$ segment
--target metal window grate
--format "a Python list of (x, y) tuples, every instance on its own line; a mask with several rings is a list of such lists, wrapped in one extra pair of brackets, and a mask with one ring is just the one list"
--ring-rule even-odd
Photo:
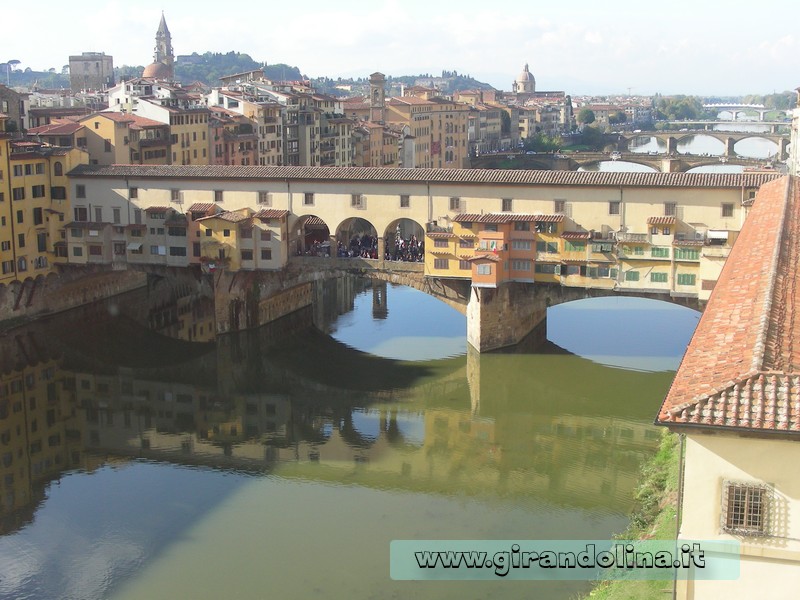
[(769, 529), (769, 512), (772, 490), (769, 485), (725, 481), (721, 520), (721, 527), (723, 531), (737, 535), (750, 536), (761, 536), (768, 535)]

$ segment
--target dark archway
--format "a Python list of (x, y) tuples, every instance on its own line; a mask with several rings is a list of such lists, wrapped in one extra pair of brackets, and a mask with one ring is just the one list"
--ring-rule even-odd
[(424, 248), (425, 230), (422, 225), (411, 219), (401, 218), (393, 221), (388, 225), (384, 233), (385, 247), (385, 259), (394, 261), (419, 262), (424, 262)]
[(337, 256), (342, 257), (357, 257), (379, 259), (378, 234), (373, 224), (367, 220), (359, 217), (351, 217), (343, 221), (336, 230)]
[(296, 232), (296, 237), (292, 240), (293, 246), (290, 250), (295, 254), (299, 255), (320, 256), (331, 256), (330, 241), (330, 231), (328, 226), (323, 219), (315, 215), (306, 215), (299, 218), (293, 228)]

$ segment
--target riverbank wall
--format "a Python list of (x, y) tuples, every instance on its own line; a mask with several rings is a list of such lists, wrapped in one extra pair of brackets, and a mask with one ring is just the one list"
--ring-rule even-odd
[(5, 329), (47, 315), (65, 311), (143, 287), (147, 285), (147, 273), (131, 270), (112, 270), (68, 267), (59, 273), (54, 273), (0, 286), (0, 328)]

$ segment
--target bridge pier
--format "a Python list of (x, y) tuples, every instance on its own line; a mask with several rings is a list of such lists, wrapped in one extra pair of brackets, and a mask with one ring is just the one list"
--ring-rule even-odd
[(667, 155), (669, 155), (677, 153), (677, 139), (671, 136), (666, 139), (666, 147), (667, 145), (666, 151)]
[(736, 141), (733, 137), (727, 137), (725, 141), (725, 147), (724, 156), (728, 157), (732, 157), (736, 156), (736, 152), (735, 152), (734, 148)]

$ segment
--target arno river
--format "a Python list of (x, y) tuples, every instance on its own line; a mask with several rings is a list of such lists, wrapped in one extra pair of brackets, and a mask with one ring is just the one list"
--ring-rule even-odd
[[(671, 304), (618, 298), (577, 302), (549, 309), (547, 338), (540, 333), (512, 351), (479, 355), (466, 351), (465, 318), (436, 300), (412, 289), (350, 281), (336, 292), (336, 305), (300, 311), (273, 326), (200, 344), (169, 338), (126, 317), (116, 300), (0, 334), (2, 366), (0, 409), (0, 597), (17, 599), (330, 598), (570, 598), (589, 589), (587, 582), (393, 582), (389, 576), (389, 543), (395, 539), (605, 539), (626, 527), (640, 465), (653, 452), (661, 431), (652, 422), (699, 315)], [(209, 313), (199, 304), (190, 309), (200, 318)], [(163, 333), (166, 319), (149, 319)]]

